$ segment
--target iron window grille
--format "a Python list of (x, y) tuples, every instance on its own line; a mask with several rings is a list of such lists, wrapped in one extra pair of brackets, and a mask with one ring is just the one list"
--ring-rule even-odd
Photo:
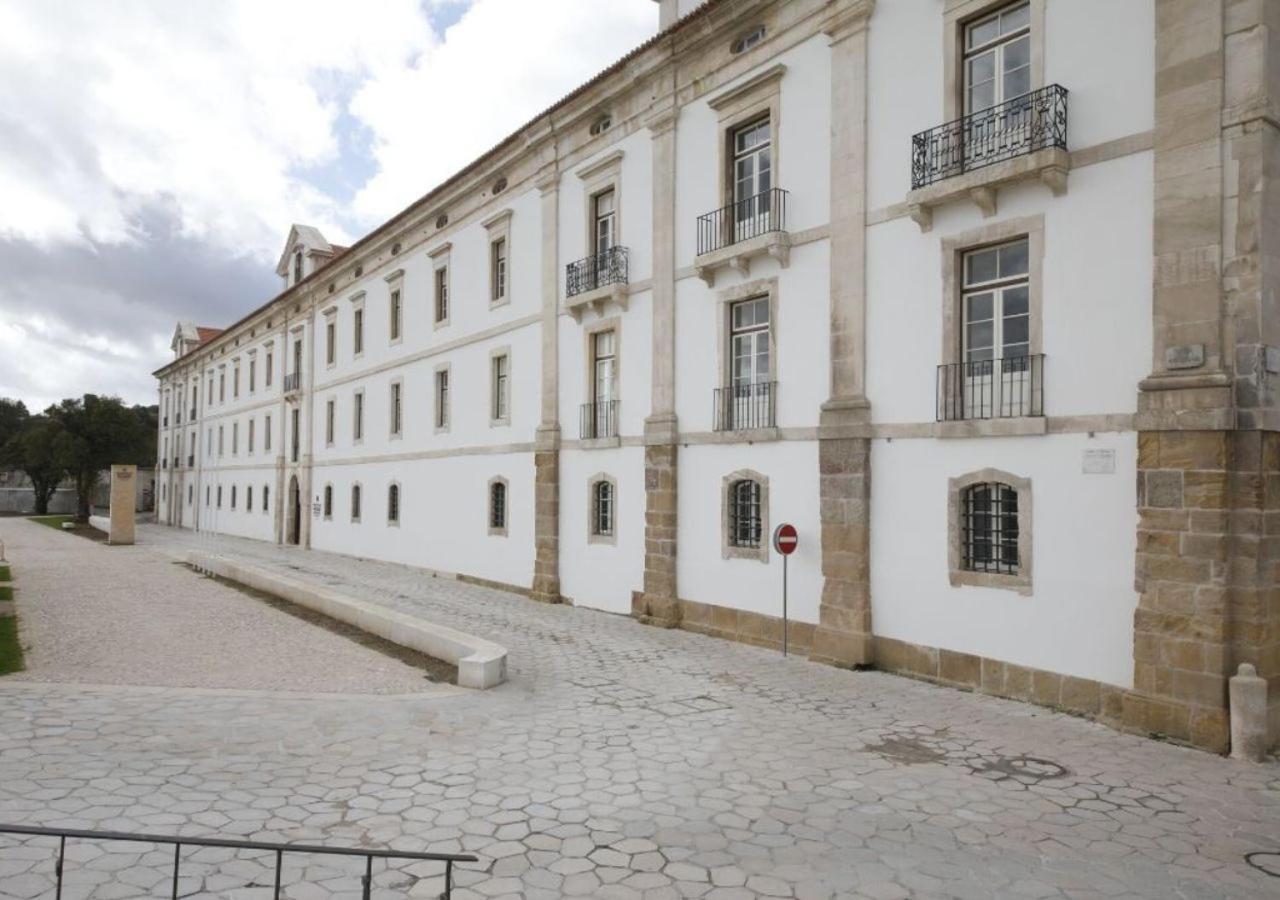
[(961, 507), (962, 511), (961, 534), (963, 554), (962, 567), (968, 571), (1015, 575), (1019, 569), (1018, 542), (1018, 492), (1009, 485), (998, 482), (983, 482), (965, 488), (962, 495)]
[(490, 498), (489, 525), (491, 529), (504, 529), (506, 525), (506, 485), (501, 482), (496, 482), (490, 486)]
[(627, 247), (613, 246), (566, 266), (566, 296), (571, 297), (612, 284), (627, 284), (629, 280), (629, 259)]
[(608, 481), (599, 481), (594, 485), (593, 496), (593, 533), (598, 536), (612, 536), (614, 529), (614, 485)]
[(714, 409), (714, 431), (729, 431), (771, 428), (776, 427), (776, 403), (777, 381), (742, 383), (713, 390)]
[(618, 433), (617, 413), (618, 409), (618, 400), (608, 400), (582, 404), (580, 411), (580, 438), (586, 440), (617, 437)]
[(701, 256), (768, 233), (785, 231), (788, 192), (779, 188), (774, 188), (737, 200), (717, 210), (697, 217), (697, 254)]
[(331, 485), (326, 485), (324, 489), (323, 512), (324, 518), (328, 519), (332, 517), (333, 499), (333, 489)]
[(761, 546), (762, 532), (762, 489), (760, 483), (752, 479), (743, 479), (730, 484), (729, 511), (729, 540), (731, 545), (735, 547), (757, 549)]
[(360, 485), (353, 485), (351, 489), (351, 521), (358, 522), (361, 517), (361, 489)]
[(388, 489), (388, 522), (393, 523), (398, 523), (400, 519), (400, 490), (398, 484), (391, 484)]
[(1068, 90), (1060, 85), (1053, 84), (914, 135), (912, 139), (912, 189), (918, 189), (963, 173), (1049, 148), (1067, 149), (1068, 107)]
[(1044, 416), (1044, 354), (1039, 354), (938, 365), (936, 412), (937, 421), (949, 421), (1037, 416)]

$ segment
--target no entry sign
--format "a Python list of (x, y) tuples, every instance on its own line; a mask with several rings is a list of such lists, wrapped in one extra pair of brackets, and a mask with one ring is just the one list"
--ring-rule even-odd
[(798, 545), (798, 533), (795, 527), (788, 523), (782, 523), (775, 529), (773, 537), (773, 546), (777, 552), (785, 556), (789, 555), (795, 551)]

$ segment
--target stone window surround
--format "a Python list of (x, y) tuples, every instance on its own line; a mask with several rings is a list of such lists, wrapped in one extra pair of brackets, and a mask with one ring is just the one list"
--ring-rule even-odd
[(781, 82), (787, 67), (779, 62), (742, 83), (723, 92), (707, 101), (708, 106), (717, 113), (719, 130), (717, 182), (720, 186), (720, 209), (733, 202), (732, 143), (734, 132), (739, 128), (767, 116), (770, 124), (770, 155), (772, 184), (777, 188), (780, 156), (779, 128), (781, 120)]
[[(587, 541), (589, 545), (599, 545), (616, 546), (619, 520), (618, 513), (618, 490), (616, 478), (606, 473), (600, 472), (589, 477), (588, 482), (586, 510), (587, 514)], [(595, 528), (596, 517), (595, 502), (595, 496), (596, 486), (601, 483), (607, 483), (611, 485), (612, 493), (612, 533), (606, 535), (596, 533)]]
[[(946, 0), (943, 11), (944, 27), (944, 117), (943, 122), (951, 122), (963, 116), (964, 62), (963, 46), (965, 27), (972, 22), (1004, 7), (1013, 5), (1019, 0)], [(1030, 74), (1032, 91), (1044, 87), (1045, 0), (1030, 0), (1030, 33), (1031, 45)]]
[(987, 247), (1006, 243), (1025, 237), (1028, 243), (1029, 333), (1029, 353), (1034, 356), (1043, 352), (1043, 275), (1045, 247), (1043, 214), (1037, 214), (988, 224), (943, 238), (941, 244), (943, 297), (942, 320), (942, 364), (961, 363), (961, 330), (962, 326), (961, 299), (963, 288), (963, 257), (967, 253)]
[[(448, 433), (450, 430), (452, 417), (450, 409), (454, 387), (451, 372), (451, 363), (446, 362), (438, 365), (434, 368), (432, 381), (433, 427), (435, 434)], [(440, 372), (445, 372), (448, 387), (447, 396), (443, 416), (440, 408)]]
[(323, 309), (321, 314), (325, 321), (325, 369), (332, 369), (336, 367), (338, 356), (338, 331), (336, 315), (338, 308), (335, 304)]
[[(348, 299), (351, 305), (353, 320), (352, 339), (353, 359), (360, 359), (363, 355), (364, 338), (367, 322), (362, 322), (361, 327), (357, 330), (355, 326), (356, 310), (363, 311), (365, 307), (366, 292), (360, 291), (351, 295)], [(360, 340), (360, 346), (356, 348), (355, 341), (358, 333)]]
[[(384, 281), (388, 284), (388, 329), (389, 345), (397, 345), (403, 342), (405, 331), (405, 310), (404, 269), (397, 269), (384, 277)], [(400, 305), (399, 326), (398, 333), (392, 338), (391, 329), (394, 319), (391, 302), (391, 294), (399, 290)]]
[[(615, 316), (598, 319), (582, 329), (584, 345), (584, 374), (583, 391), (584, 403), (595, 402), (593, 394), (594, 378), (594, 339), (599, 332), (614, 331), (614, 381), (615, 397), (619, 398), (616, 410), (621, 408), (620, 399), (622, 395), (621, 374), (622, 350), (622, 316)], [(595, 449), (621, 446), (621, 429), (619, 420), (618, 437), (589, 439), (580, 442), (583, 449)]]
[[(450, 263), (452, 242), (446, 242), (426, 254), (431, 261), (432, 271), (432, 306), (431, 317), (434, 329), (446, 328), (451, 322), (453, 299), (450, 281), (451, 273)], [(443, 319), (437, 318), (438, 304), (438, 273), (443, 269), (446, 289), (448, 293), (448, 303), (447, 314)]]
[(248, 384), (247, 386), (249, 395), (252, 396), (256, 393), (256, 381), (257, 363), (256, 358), (257, 352), (257, 348), (250, 348), (246, 350), (246, 354), (248, 361)]
[[(359, 446), (363, 443), (365, 404), (365, 388), (359, 388), (353, 391), (352, 422), (352, 431), (353, 445)], [(356, 397), (361, 398), (357, 401)]]
[[(350, 504), (350, 521), (358, 524), (361, 520), (362, 509), (364, 499), (363, 494), (363, 490), (361, 482), (357, 481), (352, 484), (349, 500)], [(358, 495), (361, 501), (358, 504), (354, 501)]]
[[(491, 348), (488, 355), (489, 367), (490, 389), (488, 395), (488, 407), (489, 427), (505, 427), (511, 425), (513, 385), (514, 374), (512, 354), (510, 344)], [(495, 417), (496, 379), (496, 360), (505, 356), (507, 361), (507, 375), (504, 390), (504, 415), (500, 417)]]
[[(771, 534), (769, 514), (769, 479), (758, 471), (747, 469), (740, 469), (725, 475), (722, 479), (720, 491), (721, 505), (721, 555), (723, 559), (746, 559), (767, 563), (769, 558), (769, 546)], [(758, 548), (736, 546), (730, 541), (731, 525), (730, 492), (733, 484), (745, 480), (752, 480), (758, 483), (760, 487), (761, 540)]]
[(233, 390), (233, 399), (238, 399), (240, 395), (240, 375), (241, 369), (239, 356), (233, 362), (233, 376), (232, 380)]
[[(512, 274), (512, 246), (510, 237), (513, 209), (507, 208), (486, 219), (481, 223), (487, 232), (487, 249), (489, 277), (488, 303), (490, 310), (510, 304), (514, 285)], [(494, 276), (493, 267), (493, 246), (500, 240), (504, 240), (506, 248), (506, 265), (503, 297), (495, 299), (493, 295)]]
[[(405, 406), (404, 380), (402, 376), (390, 380), (388, 384), (388, 430), (389, 440), (402, 440), (404, 428)], [(395, 414), (395, 396), (398, 388), (399, 394), (400, 418), (398, 430), (396, 427)]]
[[(386, 519), (388, 527), (399, 527), (403, 516), (403, 494), (400, 484), (397, 480), (393, 480), (388, 485), (386, 495), (387, 510), (386, 511)], [(396, 515), (394, 519), (391, 516), (391, 496), (393, 489), (396, 496)]]
[(331, 396), (326, 399), (325, 420), (325, 447), (334, 447), (334, 442), (336, 430), (337, 410), (335, 397)]
[(584, 247), (583, 257), (593, 254), (595, 220), (595, 199), (602, 193), (612, 190), (614, 194), (614, 243), (621, 247), (622, 220), (621, 162), (625, 151), (618, 149), (606, 155), (599, 160), (574, 172), (582, 182), (583, 192)]
[(333, 486), (331, 482), (326, 482), (322, 489), (322, 506), (323, 520), (328, 521), (332, 521), (333, 499)]
[[(952, 587), (971, 586), (1010, 590), (1029, 597), (1032, 593), (1032, 480), (996, 468), (985, 468), (948, 479), (947, 526), (949, 582)], [(962, 568), (963, 553), (961, 520), (962, 514), (962, 493), (967, 487), (984, 482), (997, 482), (1009, 485), (1018, 495), (1018, 574), (1006, 574), (970, 571)]]
[[(730, 353), (731, 329), (730, 318), (732, 305), (738, 302), (767, 296), (769, 300), (770, 367), (769, 372), (769, 381), (778, 383), (778, 367), (779, 279), (775, 276), (742, 283), (716, 292), (715, 299), (717, 306), (717, 374), (715, 388), (726, 388), (730, 383)], [(733, 433), (747, 435), (752, 442), (781, 436), (778, 428), (744, 429)], [(772, 402), (777, 406), (779, 398), (775, 395)]]
[[(510, 492), (508, 479), (501, 476), (495, 476), (487, 482), (485, 498), (485, 519), (488, 536), (508, 537), (508, 529), (510, 518)], [(503, 523), (501, 527), (495, 528), (492, 524), (492, 511), (494, 487), (499, 484), (503, 485)]]

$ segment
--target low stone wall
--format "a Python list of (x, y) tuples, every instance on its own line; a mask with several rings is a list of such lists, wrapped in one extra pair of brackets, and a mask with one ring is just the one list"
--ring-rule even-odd
[(90, 526), (107, 534), (110, 534), (110, 518), (107, 516), (91, 515), (88, 521)]
[(500, 645), (451, 628), (433, 623), (377, 605), (364, 602), (329, 590), (221, 556), (191, 551), (185, 559), (195, 569), (286, 600), (375, 635), (396, 644), (457, 666), (459, 686), (486, 690), (505, 682), (507, 649)]

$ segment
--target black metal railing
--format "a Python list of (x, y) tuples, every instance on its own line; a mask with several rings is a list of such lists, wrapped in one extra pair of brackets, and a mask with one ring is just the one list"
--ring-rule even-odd
[(300, 383), (300, 373), (298, 372), (284, 374), (284, 392), (298, 391)]
[(740, 384), (714, 390), (714, 429), (718, 432), (776, 427), (776, 403), (777, 383), (772, 381)]
[(627, 247), (615, 246), (567, 265), (566, 270), (566, 295), (570, 297), (612, 284), (627, 284), (629, 277), (629, 261)]
[(1054, 84), (914, 135), (912, 139), (912, 190), (917, 189), (960, 174), (1043, 149), (1067, 147), (1068, 90), (1060, 85)]
[(937, 421), (1002, 418), (1044, 415), (1044, 354), (938, 365), (936, 412)]
[(580, 411), (580, 437), (585, 440), (616, 437), (618, 433), (618, 400), (609, 400), (582, 404)]
[(197, 413), (197, 409), (193, 406), (191, 409), (189, 418), (192, 422), (196, 419)]
[(768, 233), (786, 231), (786, 209), (788, 192), (777, 187), (756, 195), (736, 201), (720, 209), (697, 218), (697, 255), (703, 255)]
[(445, 885), (441, 898), (451, 898), (454, 864), (462, 862), (477, 862), (479, 858), (472, 854), (448, 854), (263, 842), (216, 838), (204, 838), (136, 833), (50, 828), (0, 824), (0, 834), (58, 837), (57, 858), (55, 863), (56, 897), (62, 897), (66, 843), (68, 838), (101, 841), (116, 841), (170, 845), (174, 847), (171, 897), (178, 900), (182, 847), (217, 847), (244, 850), (271, 852), (275, 853), (274, 898), (280, 900), (282, 884), (282, 863), (284, 854), (309, 854), (333, 856), (363, 857), (365, 861), (364, 873), (361, 877), (363, 900), (371, 900), (374, 859), (444, 862)]

